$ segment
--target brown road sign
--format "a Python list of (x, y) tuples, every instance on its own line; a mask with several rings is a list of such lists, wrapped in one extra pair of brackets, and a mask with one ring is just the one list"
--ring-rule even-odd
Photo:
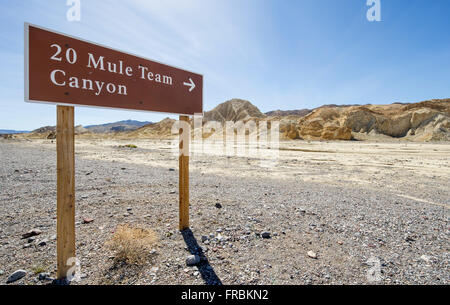
[(129, 109), (161, 112), (191, 115), (195, 113), (202, 113), (203, 76), (198, 74), (132, 55), (25, 23), (25, 100), (29, 102), (42, 102), (63, 105), (74, 105)]

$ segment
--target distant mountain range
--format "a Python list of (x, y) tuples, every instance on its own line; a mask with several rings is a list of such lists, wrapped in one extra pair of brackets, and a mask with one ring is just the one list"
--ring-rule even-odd
[[(401, 139), (421, 142), (426, 141), (450, 141), (450, 99), (430, 100), (417, 103), (396, 103), (385, 105), (325, 105), (312, 109), (288, 110), (277, 110), (263, 113), (249, 101), (238, 99), (233, 99), (220, 104), (210, 111), (204, 113), (203, 122), (216, 121), (220, 122), (231, 121), (244, 121), (255, 120), (259, 122), (278, 122), (282, 139), (325, 140), (376, 140)], [(175, 120), (167, 118), (157, 123), (144, 122), (128, 120), (99, 125), (81, 126), (75, 126), (75, 134), (87, 138), (100, 137), (104, 136), (127, 139), (138, 138), (172, 138), (172, 128)], [(41, 138), (54, 139), (56, 135), (55, 126), (45, 126), (22, 136), (28, 138)]]
[(24, 131), (12, 130), (0, 129), (0, 134), (12, 134), (27, 133), (31, 131)]
[(119, 121), (117, 122), (98, 125), (93, 125), (85, 126), (84, 128), (91, 132), (96, 133), (104, 133), (113, 132), (130, 131), (135, 130), (141, 127), (153, 123), (147, 121), (143, 122), (134, 120), (122, 120), (124, 121)]

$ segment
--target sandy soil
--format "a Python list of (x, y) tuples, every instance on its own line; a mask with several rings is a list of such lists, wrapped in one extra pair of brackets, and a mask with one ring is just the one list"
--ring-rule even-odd
[[(83, 275), (80, 284), (215, 284), (371, 284), (410, 283), (449, 284), (449, 269), (450, 143), (305, 142), (301, 141), (282, 142), (274, 163), (268, 162), (269, 149), (248, 157), (226, 156), (201, 152), (197, 146), (191, 158), (191, 213), (192, 233), (180, 234), (177, 229), (178, 163), (173, 148), (178, 144), (168, 140), (120, 140), (76, 140), (77, 192), (77, 249)], [(27, 269), (28, 275), (16, 283), (46, 283), (37, 279), (37, 273), (46, 271), (55, 276), (56, 180), (55, 144), (48, 140), (0, 140), (0, 271), (1, 283), (16, 269)], [(116, 226), (122, 222), (153, 228), (159, 237), (156, 255), (144, 266), (117, 266), (105, 246)], [(44, 232), (30, 245), (20, 234), (37, 227)], [(192, 253), (200, 255), (203, 261), (198, 266), (186, 267), (185, 258)], [(378, 267), (380, 277), (372, 283), (366, 274)], [(87, 216), (95, 219), (93, 223), (83, 224), (80, 219)], [(271, 239), (260, 238), (261, 231), (270, 231)], [(135, 144), (138, 148), (120, 148), (125, 144)], [(316, 252), (317, 258), (308, 257), (307, 251)], [(37, 245), (43, 238), (48, 242), (43, 246)], [(201, 237), (211, 235), (205, 244)]]

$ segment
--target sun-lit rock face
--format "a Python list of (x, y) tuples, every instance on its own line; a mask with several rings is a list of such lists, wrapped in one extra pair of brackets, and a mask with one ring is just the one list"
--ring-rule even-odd
[(233, 121), (233, 122), (246, 120), (250, 118), (263, 118), (266, 116), (255, 106), (248, 101), (239, 99), (233, 99), (218, 105), (212, 110), (204, 113), (204, 121), (219, 121), (217, 122)]

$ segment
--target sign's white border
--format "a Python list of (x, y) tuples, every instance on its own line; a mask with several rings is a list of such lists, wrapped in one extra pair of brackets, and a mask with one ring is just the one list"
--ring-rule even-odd
[(26, 22), (24, 24), (24, 102), (46, 104), (66, 106), (81, 107), (94, 108), (109, 109), (127, 111), (136, 111), (143, 112), (160, 113), (174, 115), (187, 115), (189, 116), (194, 114), (175, 113), (145, 110), (132, 109), (100, 106), (85, 105), (65, 103), (34, 100), (29, 99), (29, 28), (30, 26), (50, 32), (75, 39), (98, 46), (122, 53), (158, 63), (188, 72), (202, 76), (202, 116), (203, 114), (203, 99), (204, 95), (203, 82), (203, 74), (198, 73), (194, 72), (174, 66), (168, 65), (164, 63), (144, 57), (132, 53), (126, 52), (113, 48), (86, 40), (81, 38), (66, 34), (43, 27), (39, 26)]

